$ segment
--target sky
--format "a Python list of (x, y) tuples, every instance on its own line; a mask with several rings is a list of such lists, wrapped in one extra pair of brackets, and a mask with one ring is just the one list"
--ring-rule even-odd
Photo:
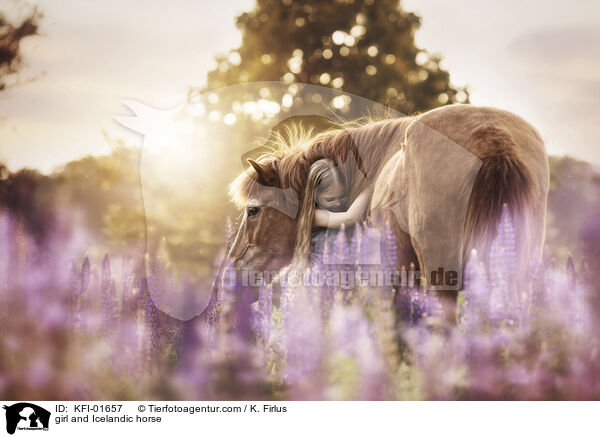
[[(88, 154), (107, 154), (112, 146), (105, 136), (124, 139), (130, 144), (141, 144), (141, 137), (114, 122), (112, 115), (129, 113), (119, 102), (126, 99), (138, 100), (158, 108), (170, 108), (182, 102), (189, 87), (202, 85), (207, 72), (214, 67), (214, 56), (240, 46), (242, 36), (235, 26), (234, 17), (254, 7), (254, 0), (195, 1), (173, 0), (167, 3), (143, 0), (93, 2), (89, 0), (34, 0), (45, 16), (41, 22), (41, 35), (24, 41), (21, 46), (27, 64), (19, 75), (19, 83), (0, 94), (0, 158), (12, 171), (27, 165), (48, 172), (59, 165)], [(443, 56), (443, 66), (451, 73), (451, 81), (458, 86), (468, 85), (473, 104), (504, 108), (523, 116), (540, 131), (551, 154), (568, 154), (600, 165), (600, 156), (596, 140), (600, 123), (600, 3), (596, 0), (579, 0), (571, 2), (551, 2), (547, 0), (499, 0), (483, 2), (479, 0), (403, 0), (403, 7), (422, 16), (422, 25), (416, 36), (417, 46)], [(14, 9), (14, 0), (5, 0), (1, 9)]]

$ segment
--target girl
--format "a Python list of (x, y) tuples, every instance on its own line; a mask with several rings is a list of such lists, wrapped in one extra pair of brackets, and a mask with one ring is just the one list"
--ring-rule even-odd
[(366, 188), (347, 209), (348, 195), (345, 180), (339, 167), (331, 159), (321, 159), (311, 165), (307, 180), (302, 206), (302, 214), (298, 227), (295, 261), (301, 265), (306, 265), (311, 255), (311, 241), (317, 250), (321, 249), (327, 236), (327, 230), (333, 228), (337, 229), (343, 226), (349, 226), (357, 223), (363, 219), (370, 199), (371, 190)]

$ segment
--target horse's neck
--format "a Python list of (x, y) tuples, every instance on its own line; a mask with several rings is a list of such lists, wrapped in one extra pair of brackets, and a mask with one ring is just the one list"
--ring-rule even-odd
[[(366, 132), (358, 132), (357, 138), (359, 139), (357, 146), (360, 156), (367, 170), (367, 183), (361, 185), (357, 191), (361, 191), (369, 186), (373, 186), (380, 175), (383, 168), (402, 148), (407, 127), (416, 119), (409, 116), (396, 119), (384, 121), (382, 126), (378, 127), (367, 125), (358, 129), (364, 129)], [(366, 139), (361, 139), (361, 134), (365, 134)], [(374, 135), (377, 139), (372, 139)]]

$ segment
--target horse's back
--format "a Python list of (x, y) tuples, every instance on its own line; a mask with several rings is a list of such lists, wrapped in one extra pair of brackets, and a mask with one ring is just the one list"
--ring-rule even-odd
[(477, 136), (489, 132), (490, 136), (499, 131), (504, 131), (510, 134), (517, 148), (515, 152), (519, 153), (531, 166), (542, 157), (546, 164), (541, 166), (547, 168), (547, 164), (545, 147), (540, 134), (532, 125), (518, 115), (508, 111), (491, 107), (481, 107), (469, 105), (457, 104), (442, 107), (423, 113), (416, 118), (417, 122), (426, 126), (447, 137), (468, 150), (480, 159), (483, 159), (495, 151), (491, 145), (476, 141)]
[[(549, 170), (546, 152), (542, 138), (535, 128), (522, 118), (508, 111), (487, 107), (479, 107), (468, 105), (451, 105), (422, 114), (412, 128), (416, 131), (426, 128), (444, 136), (476, 156), (482, 162), (471, 192), (465, 225), (464, 253), (466, 258), (472, 249), (478, 249), (485, 258), (489, 253), (491, 241), (496, 235), (496, 230), (504, 205), (508, 206), (515, 229), (520, 263), (527, 269), (527, 261), (540, 258), (544, 237), (546, 205), (549, 182)], [(412, 135), (415, 141), (420, 141)]]
[(515, 228), (519, 268), (524, 275), (530, 260), (539, 259), (543, 245), (549, 174), (546, 150), (540, 135), (532, 126), (520, 117), (507, 111), (492, 108), (467, 105), (450, 105), (417, 116), (407, 129), (402, 150), (386, 165), (377, 184), (376, 193), (393, 191), (400, 198), (397, 206), (393, 208), (400, 222), (413, 238), (421, 266), (425, 274), (441, 266), (465, 265), (458, 258), (468, 259), (472, 249), (476, 249), (484, 258), (489, 256), (491, 243), (497, 234), (497, 228), (504, 206), (508, 206)]

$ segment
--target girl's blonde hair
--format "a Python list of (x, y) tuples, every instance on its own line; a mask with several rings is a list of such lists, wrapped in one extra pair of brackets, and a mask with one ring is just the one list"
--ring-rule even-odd
[(305, 190), (300, 211), (301, 215), (298, 224), (297, 231), (296, 246), (293, 263), (298, 267), (308, 267), (310, 252), (311, 234), (314, 217), (317, 194), (322, 190), (327, 188), (337, 181), (345, 185), (343, 174), (335, 164), (333, 160), (324, 158), (316, 161), (312, 164), (307, 178)]

